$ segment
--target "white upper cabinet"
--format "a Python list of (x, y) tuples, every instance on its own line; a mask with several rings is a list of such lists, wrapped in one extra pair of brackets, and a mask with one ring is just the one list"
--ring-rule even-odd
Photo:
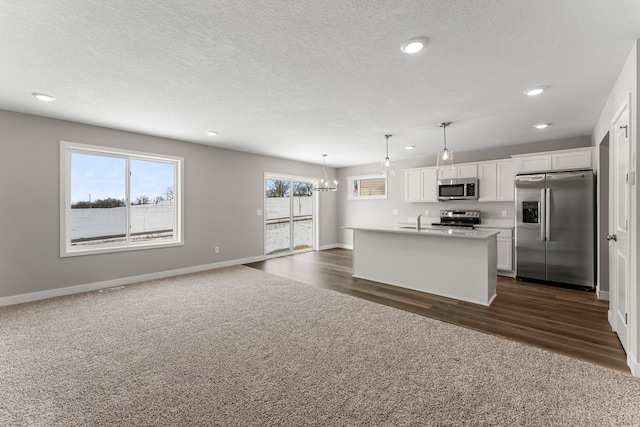
[(518, 155), (512, 156), (516, 163), (516, 173), (539, 172), (558, 170), (587, 169), (592, 169), (593, 165), (592, 156), (593, 148), (582, 148), (578, 149), (561, 150), (554, 152), (539, 153), (534, 155)]
[(506, 160), (501, 160), (485, 162), (481, 162), (477, 164), (478, 186), (479, 202), (500, 201), (514, 201), (515, 170), (514, 163), (511, 159)]
[(551, 170), (551, 155), (539, 155), (537, 156), (533, 156), (521, 157), (515, 158), (516, 164), (516, 169), (518, 173), (525, 172), (533, 172), (546, 171)]
[(446, 167), (442, 167), (444, 168), (440, 168), (437, 172), (437, 175), (438, 179), (453, 179), (457, 177), (457, 169), (456, 167), (452, 168)]
[(513, 160), (508, 159), (494, 161), (460, 164), (453, 169), (430, 167), (410, 169), (405, 169), (405, 202), (438, 202), (437, 187), (437, 181), (441, 179), (470, 178), (478, 178), (478, 186), (479, 202), (496, 201), (514, 201), (514, 181), (515, 177)]
[(421, 200), (422, 189), (421, 186), (421, 169), (413, 169), (409, 170), (405, 170), (405, 202), (420, 202)]
[(467, 178), (476, 178), (478, 175), (476, 162), (471, 164), (462, 164), (454, 166), (454, 168), (440, 168), (438, 171), (438, 179), (444, 179)]
[(592, 168), (592, 153), (591, 148), (587, 150), (575, 151), (570, 152), (556, 153), (551, 155), (552, 159), (552, 166), (553, 170), (581, 169), (588, 168)]
[(421, 200), (423, 202), (438, 202), (437, 187), (437, 169), (432, 167), (433, 168), (425, 168), (421, 170), (422, 195)]
[[(496, 162), (497, 181), (496, 196), (496, 200), (501, 201), (514, 201), (515, 197), (515, 165), (513, 160), (501, 160)], [(481, 187), (479, 191), (482, 191)]]
[(405, 170), (405, 202), (437, 202), (437, 170), (434, 166), (429, 168), (409, 169)]
[(497, 201), (497, 175), (496, 162), (482, 162), (477, 165), (478, 185), (478, 202), (491, 201)]
[(477, 164), (473, 163), (475, 164), (462, 164), (457, 167), (457, 178), (476, 178), (477, 176)]

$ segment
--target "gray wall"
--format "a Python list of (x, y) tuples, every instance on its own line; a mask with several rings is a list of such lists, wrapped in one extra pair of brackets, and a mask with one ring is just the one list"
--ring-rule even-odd
[[(321, 177), (322, 166), (227, 150), (179, 141), (0, 110), (1, 147), (0, 170), (1, 217), (0, 226), (0, 298), (183, 268), (263, 256), (263, 219), (256, 211), (263, 208), (263, 177), (265, 172), (307, 177)], [(59, 140), (184, 157), (184, 246), (64, 258), (59, 257), (59, 196)], [(320, 193), (320, 247), (337, 244), (337, 198), (335, 193)], [(220, 254), (214, 254), (213, 247), (220, 246)], [(330, 175), (335, 176), (335, 169), (327, 168)]]
[(609, 164), (609, 134), (608, 132), (598, 146), (600, 167), (597, 185), (599, 189), (598, 208), (598, 226), (597, 243), (599, 259), (598, 260), (598, 269), (597, 273), (600, 292), (609, 292), (609, 276), (610, 272), (609, 267), (609, 247), (610, 243), (605, 239), (609, 232), (609, 175), (610, 171)]
[[(407, 221), (428, 210), (430, 211), (427, 221), (432, 222), (438, 218), (440, 209), (479, 209), (483, 219), (502, 220), (514, 220), (514, 202), (484, 202), (466, 201), (439, 203), (404, 203), (404, 169), (437, 165), (435, 151), (433, 156), (403, 160), (394, 162), (396, 174), (388, 177), (388, 200), (347, 200), (347, 191), (344, 185), (339, 189), (338, 220), (339, 227), (374, 224), (390, 224)], [(455, 163), (461, 163), (509, 158), (512, 155), (592, 146), (590, 135), (559, 140), (553, 140), (535, 143), (520, 144), (492, 149), (455, 153)], [(348, 176), (376, 173), (380, 171), (380, 163), (370, 165), (365, 165), (342, 168), (338, 170), (339, 182), (348, 183)], [(339, 234), (340, 244), (348, 246), (352, 245), (352, 230), (341, 230)], [(507, 218), (501, 216), (503, 210), (507, 210)], [(398, 215), (393, 214), (394, 210), (398, 210)], [(385, 152), (381, 152), (381, 160)]]

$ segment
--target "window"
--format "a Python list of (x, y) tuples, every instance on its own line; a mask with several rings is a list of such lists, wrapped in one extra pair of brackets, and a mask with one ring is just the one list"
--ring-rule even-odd
[(61, 256), (70, 256), (180, 245), (182, 244), (182, 212), (181, 187), (183, 158), (165, 156), (79, 144), (61, 141)]
[(379, 173), (381, 174), (376, 174), (348, 177), (348, 182), (349, 188), (348, 199), (387, 199), (387, 177), (386, 173)]

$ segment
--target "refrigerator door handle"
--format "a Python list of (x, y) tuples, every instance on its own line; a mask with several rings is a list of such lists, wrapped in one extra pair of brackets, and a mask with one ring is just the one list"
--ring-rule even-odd
[(551, 188), (547, 188), (545, 191), (545, 216), (546, 214), (545, 223), (545, 229), (546, 240), (549, 241), (551, 240), (551, 219), (550, 221), (551, 215)]
[(546, 217), (546, 206), (545, 189), (540, 190), (541, 194), (540, 199), (539, 205), (540, 204), (539, 218), (541, 223), (540, 226), (540, 240), (545, 242), (546, 222), (547, 218)]

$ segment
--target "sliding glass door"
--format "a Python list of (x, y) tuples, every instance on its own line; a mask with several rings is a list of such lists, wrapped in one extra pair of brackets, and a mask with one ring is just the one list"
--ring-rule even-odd
[(313, 185), (312, 180), (282, 176), (268, 175), (265, 178), (265, 255), (269, 256), (284, 255), (313, 249), (315, 232)]

